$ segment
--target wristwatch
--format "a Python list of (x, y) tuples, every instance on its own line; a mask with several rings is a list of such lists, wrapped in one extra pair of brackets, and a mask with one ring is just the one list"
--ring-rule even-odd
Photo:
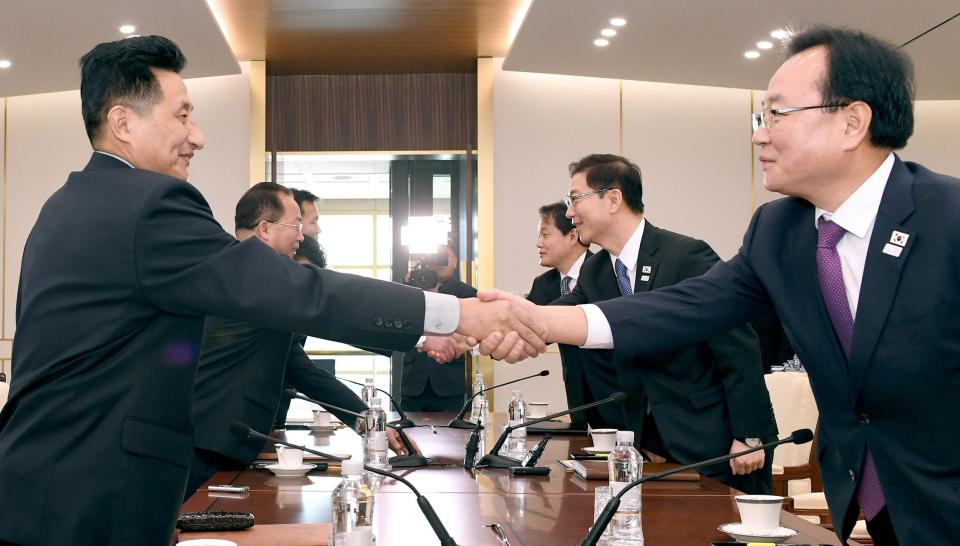
[(745, 438), (740, 441), (750, 448), (754, 448), (760, 446), (762, 442), (761, 442), (760, 438)]

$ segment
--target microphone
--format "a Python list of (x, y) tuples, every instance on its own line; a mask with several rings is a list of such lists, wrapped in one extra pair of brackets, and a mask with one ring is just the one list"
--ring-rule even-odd
[(234, 435), (252, 438), (261, 439), (276, 443), (304, 451), (333, 461), (342, 461), (346, 458), (332, 455), (303, 446), (283, 441), (261, 433), (253, 429), (247, 425), (241, 422), (235, 422), (230, 425), (230, 430)]
[[(395, 425), (400, 428), (411, 428), (416, 427), (415, 423), (408, 418), (392, 396), (387, 391), (375, 387), (375, 390), (387, 396), (400, 418), (394, 421), (391, 421), (390, 424)], [(343, 378), (337, 377), (339, 380), (363, 387), (367, 386), (365, 384), (355, 381)]]
[(707, 460), (678, 467), (658, 473), (642, 477), (628, 484), (616, 495), (610, 499), (586, 537), (580, 542), (580, 546), (595, 546), (610, 521), (614, 516), (624, 494), (632, 488), (647, 481), (656, 480), (677, 473), (692, 470), (726, 461), (753, 452), (788, 443), (803, 444), (811, 441), (814, 433), (809, 429), (800, 429), (795, 431), (788, 437), (738, 452), (717, 457)]
[(546, 376), (550, 374), (549, 370), (542, 370), (536, 374), (506, 382), (501, 384), (482, 389), (469, 398), (467, 400), (455, 418), (448, 423), (449, 428), (470, 430), (474, 428), (476, 424), (472, 422), (464, 420), (463, 418), (474, 398), (487, 391), (524, 380), (540, 376)]
[(480, 431), (483, 427), (478, 423), (474, 428), (468, 441), (465, 448), (465, 456), (463, 466), (465, 469), (469, 469), (473, 468), (476, 457), (479, 450)]
[(441, 546), (458, 546), (456, 542), (449, 534), (426, 497), (423, 496), (412, 484), (402, 477), (391, 472), (368, 466), (364, 466), (364, 469), (369, 472), (397, 480), (410, 488), (417, 498), (417, 502), (423, 514), (439, 539)]
[(622, 392), (616, 392), (607, 398), (543, 417), (527, 421), (516, 426), (507, 426), (487, 455), (486, 455), (477, 462), (477, 467), (508, 468), (518, 466), (522, 466), (521, 461), (510, 457), (503, 456), (498, 454), (503, 445), (510, 433), (514, 430), (563, 416), (583, 411), (601, 405), (624, 400), (627, 396)]
[[(405, 468), (420, 467), (429, 465), (429, 460), (416, 450), (401, 427), (388, 423), (386, 424), (397, 432), (409, 455), (398, 455), (389, 459), (391, 465), (398, 467)], [(298, 398), (321, 406), (330, 411), (336, 411), (360, 418), (365, 419), (365, 416), (360, 413), (351, 411), (337, 406), (311, 398), (299, 393), (295, 389), (289, 388), (283, 391), (284, 395), (294, 398)]]

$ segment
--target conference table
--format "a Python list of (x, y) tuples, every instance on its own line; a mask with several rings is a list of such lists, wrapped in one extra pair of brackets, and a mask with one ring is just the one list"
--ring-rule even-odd
[[(595, 488), (607, 484), (602, 480), (585, 480), (567, 470), (558, 462), (592, 444), (586, 435), (553, 434), (537, 465), (551, 468), (549, 476), (512, 476), (507, 469), (464, 469), (462, 464), (469, 431), (446, 428), (451, 413), (412, 413), (408, 416), (419, 426), (405, 430), (432, 462), (429, 467), (392, 469), (415, 486), (431, 503), (450, 534), (462, 546), (502, 544), (487, 525), (497, 523), (503, 528), (512, 546), (577, 545), (593, 522)], [(276, 477), (267, 470), (251, 468), (217, 473), (182, 505), (182, 512), (209, 511), (251, 511), (255, 517), (258, 541), (245, 541), (243, 533), (228, 536), (240, 546), (265, 544), (261, 539), (269, 529), (298, 530), (301, 537), (315, 528), (315, 542), (291, 542), (287, 544), (326, 544), (331, 519), (330, 496), (340, 479), (338, 466), (331, 465), (327, 471), (313, 471), (302, 477)], [(739, 492), (703, 475), (699, 481), (653, 481), (642, 485), (642, 523), (647, 546), (736, 542), (716, 527), (740, 520), (734, 499)], [(404, 484), (386, 477), (376, 489), (374, 531), (379, 546), (435, 544), (439, 543), (419, 509), (414, 495)], [(301, 430), (274, 431), (273, 437), (333, 454), (363, 457), (359, 437), (353, 430), (343, 427), (330, 434)], [(794, 544), (840, 544), (834, 533), (783, 511), (780, 524), (801, 532), (786, 542)], [(496, 413), (484, 444), (488, 451), (495, 443), (506, 417)], [(228, 484), (249, 487), (247, 494), (214, 493), (208, 490), (210, 484)], [(543, 437), (538, 434), (528, 434), (529, 449)], [(272, 446), (267, 446), (263, 458), (275, 457)], [(205, 533), (213, 539), (218, 533)]]

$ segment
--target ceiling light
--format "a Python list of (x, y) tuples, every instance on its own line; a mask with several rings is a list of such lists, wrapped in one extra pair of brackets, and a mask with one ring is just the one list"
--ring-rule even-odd
[(766, 41), (761, 41), (757, 42), (756, 47), (760, 49), (771, 49), (773, 46), (772, 42)]
[(609, 41), (606, 39), (601, 38), (593, 41), (594, 45), (600, 47), (604, 47), (609, 45)]
[(770, 34), (774, 39), (783, 40), (789, 37), (790, 33), (783, 29), (778, 29), (771, 32)]
[(119, 31), (124, 34), (131, 34), (135, 32), (136, 31), (136, 27), (132, 25), (126, 24), (128, 25), (123, 25), (119, 27)]
[(0, 59), (0, 69), (6, 69), (11, 67), (12, 65), (11, 61), (10, 61), (6, 59)]
[(618, 27), (623, 26), (626, 24), (626, 20), (624, 18), (619, 17), (610, 19), (610, 24)]
[(745, 58), (750, 59), (755, 59), (760, 57), (760, 53), (756, 51), (752, 50), (748, 51), (747, 51), (743, 54)]
[(606, 28), (601, 30), (601, 35), (607, 37), (611, 37), (616, 36), (617, 32), (616, 30), (608, 28)]

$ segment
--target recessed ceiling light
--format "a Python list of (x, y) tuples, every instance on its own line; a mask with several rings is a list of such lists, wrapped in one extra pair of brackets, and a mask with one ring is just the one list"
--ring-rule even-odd
[(611, 37), (616, 36), (617, 32), (616, 30), (610, 28), (606, 28), (601, 30), (601, 35), (607, 37)]
[(593, 41), (594, 45), (600, 47), (604, 47), (609, 45), (609, 41), (606, 39), (601, 38)]
[(743, 54), (745, 58), (750, 59), (755, 59), (760, 57), (760, 53), (756, 51), (752, 50), (748, 51), (747, 51)]
[(778, 29), (771, 32), (770, 34), (774, 39), (783, 40), (789, 37), (790, 33), (783, 29)]
[(128, 25), (123, 25), (119, 27), (119, 31), (124, 34), (131, 34), (135, 32), (136, 31), (136, 27), (132, 25), (126, 24)]
[(11, 67), (12, 66), (12, 62), (6, 59), (0, 59), (0, 69), (6, 69)]
[(772, 42), (768, 41), (760, 41), (755, 45), (760, 49), (771, 49), (773, 46)]
[(620, 27), (625, 25), (627, 21), (623, 18), (619, 17), (615, 18), (610, 19), (610, 24), (614, 26)]

